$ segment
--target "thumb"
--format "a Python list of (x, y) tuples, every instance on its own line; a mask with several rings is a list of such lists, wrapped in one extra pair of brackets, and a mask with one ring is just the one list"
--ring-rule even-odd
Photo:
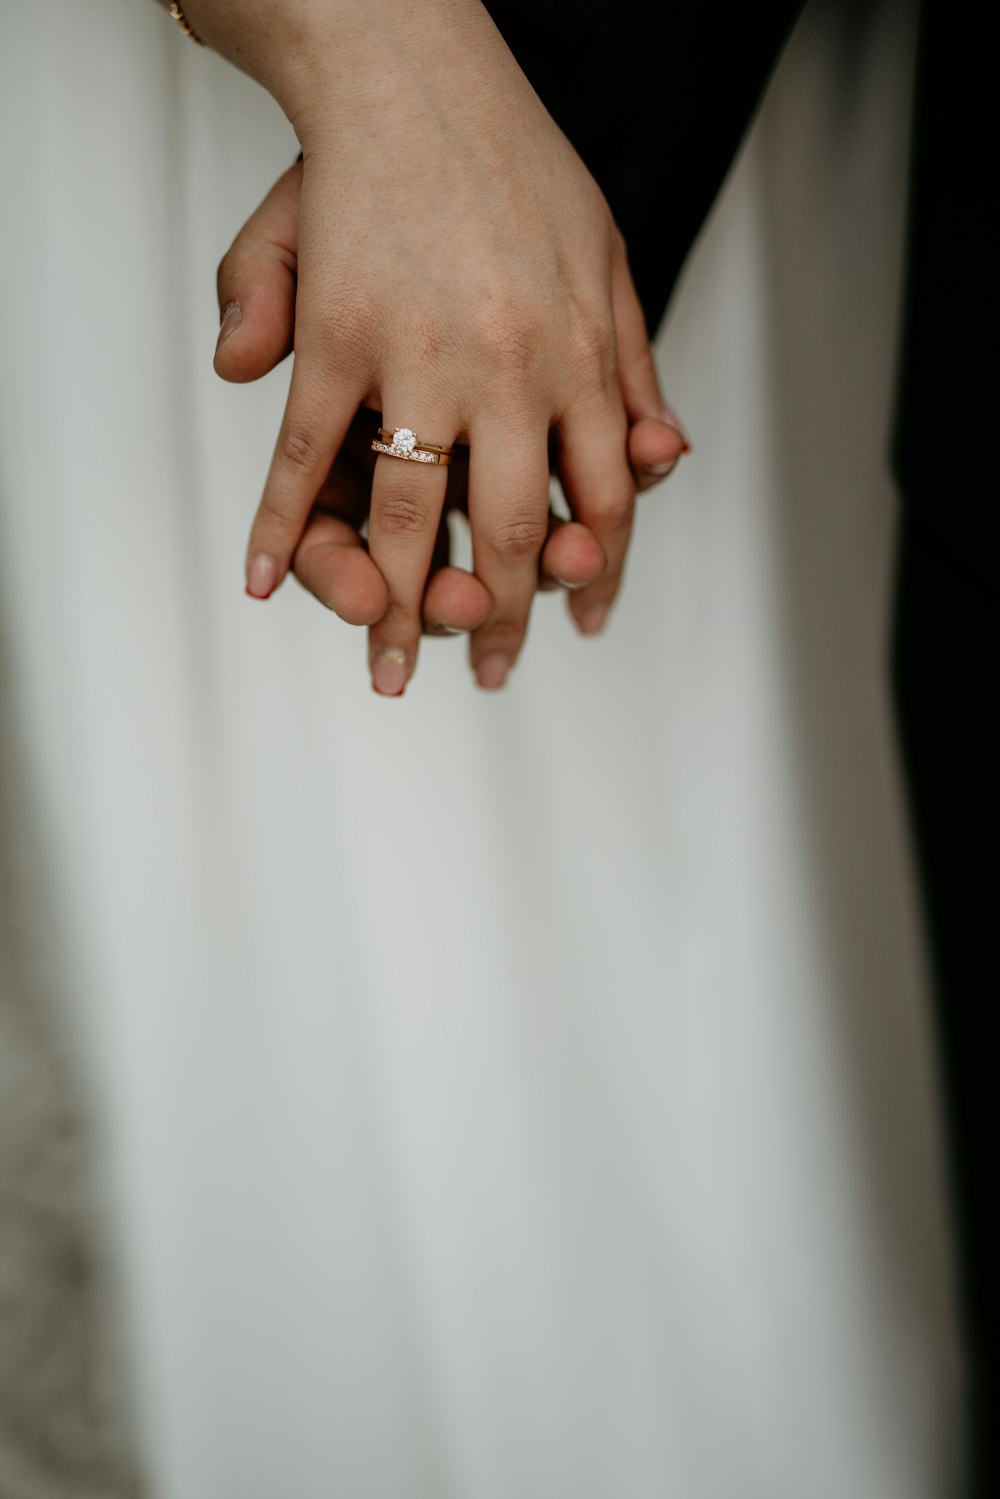
[(291, 351), (294, 325), (299, 211), (302, 166), (297, 163), (284, 173), (240, 231), (218, 268), (217, 284), (221, 324), (214, 359), (215, 371), (224, 379), (235, 382), (254, 381), (268, 372)]

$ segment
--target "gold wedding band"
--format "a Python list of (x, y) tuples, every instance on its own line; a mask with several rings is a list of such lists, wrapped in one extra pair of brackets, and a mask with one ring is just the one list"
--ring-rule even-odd
[(446, 465), (451, 462), (452, 448), (420, 442), (414, 432), (408, 428), (387, 429), (379, 428), (377, 437), (372, 440), (371, 448), (373, 452), (410, 461)]

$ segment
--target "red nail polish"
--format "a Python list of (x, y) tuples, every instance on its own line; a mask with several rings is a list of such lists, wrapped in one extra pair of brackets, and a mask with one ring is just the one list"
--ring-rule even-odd
[(685, 440), (682, 450), (682, 454), (686, 454), (692, 451), (691, 444)]

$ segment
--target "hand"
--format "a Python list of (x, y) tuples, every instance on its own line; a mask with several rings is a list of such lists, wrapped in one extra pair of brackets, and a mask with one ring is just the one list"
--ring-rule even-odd
[[(383, 411), (384, 426), (410, 425), (428, 441), (470, 444), (470, 518), (476, 572), (491, 596), (491, 614), (472, 634), (472, 662), (482, 683), (499, 686), (521, 647), (547, 527), (550, 431), (559, 475), (571, 509), (603, 546), (608, 566), (573, 599), (576, 618), (598, 629), (621, 580), (636, 487), (625, 455), (630, 400), (650, 351), (622, 245), (602, 195), (531, 89), (478, 0), (432, 0), (418, 10), (387, 0), (366, 7), (309, 0), (267, 7), (258, 0), (198, 0), (190, 17), (200, 32), (269, 85), (295, 126), (304, 150), (294, 368), (288, 406), (250, 542), (247, 573), (257, 586), (278, 584), (295, 556), (315, 501), (360, 405)], [(368, 549), (387, 585), (388, 607), (372, 633), (372, 665), (389, 660), (408, 678), (416, 659), (421, 601), (445, 495), (446, 471), (382, 458), (374, 470)]]
[[(215, 360), (217, 372), (228, 381), (245, 382), (261, 378), (292, 350), (302, 167), (296, 165), (284, 174), (238, 234), (219, 267), (218, 289), (221, 324)], [(385, 583), (366, 550), (359, 531), (367, 519), (374, 457), (368, 447), (375, 419), (360, 413), (320, 492), (294, 558), (295, 575), (320, 601), (353, 624), (377, 624), (389, 602)], [(424, 633), (443, 636), (475, 629), (485, 621), (493, 604), (479, 579), (448, 564), (448, 528), (443, 516), (436, 539), (422, 613)], [(548, 536), (541, 557), (539, 587), (578, 590), (599, 578), (607, 564), (603, 551), (586, 527), (550, 515)], [(629, 430), (629, 454), (638, 490), (656, 483), (674, 466), (678, 449), (678, 425), (655, 416), (639, 419)], [(461, 448), (449, 469), (445, 509), (467, 510), (468, 465)], [(648, 362), (634, 383), (650, 411), (662, 411), (652, 364)], [(379, 672), (389, 693), (397, 694), (391, 660)], [(586, 617), (576, 616), (586, 633)]]

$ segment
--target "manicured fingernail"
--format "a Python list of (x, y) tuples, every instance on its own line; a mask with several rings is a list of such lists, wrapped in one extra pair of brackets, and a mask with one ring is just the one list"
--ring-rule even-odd
[(646, 474), (652, 477), (664, 477), (670, 473), (676, 465), (677, 460), (673, 459), (666, 463), (655, 465), (648, 465), (644, 470)]
[(242, 321), (242, 313), (239, 301), (233, 301), (224, 308), (216, 346), (216, 354), (238, 328)]
[(570, 591), (575, 591), (585, 586), (584, 582), (571, 582), (552, 574), (553, 581), (563, 588)]
[(265, 600), (275, 588), (277, 580), (278, 566), (275, 558), (264, 552), (253, 557), (247, 572), (246, 591), (250, 596)]
[(481, 687), (492, 690), (499, 689), (504, 685), (510, 669), (510, 661), (504, 655), (487, 655), (476, 664), (475, 670), (478, 683)]
[(596, 606), (585, 611), (578, 621), (578, 627), (583, 634), (591, 635), (599, 633), (606, 621), (609, 611), (607, 606)]
[(374, 652), (371, 665), (372, 683), (375, 691), (384, 696), (400, 696), (404, 691), (407, 679), (407, 659), (405, 651), (399, 648), (387, 648)]
[(450, 636), (466, 634), (467, 632), (459, 628), (453, 627), (440, 622), (432, 622), (427, 624), (426, 628), (428, 633), (438, 636)]

